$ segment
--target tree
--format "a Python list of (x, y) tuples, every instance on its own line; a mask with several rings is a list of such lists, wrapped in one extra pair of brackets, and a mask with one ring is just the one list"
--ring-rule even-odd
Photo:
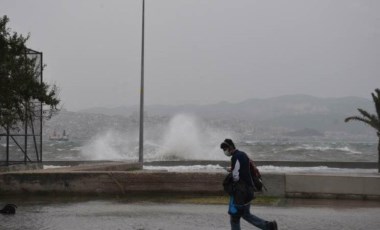
[(360, 121), (372, 127), (376, 130), (378, 138), (378, 171), (380, 174), (380, 89), (375, 89), (375, 93), (371, 93), (375, 106), (377, 115), (368, 113), (368, 112), (364, 110), (359, 108), (358, 111), (360, 112), (361, 116), (355, 116), (347, 117), (344, 122), (347, 122), (351, 120), (355, 120)]
[(0, 127), (7, 129), (17, 128), (19, 123), (29, 119), (33, 120), (39, 115), (35, 113), (36, 102), (40, 102), (49, 107), (45, 113), (46, 117), (50, 117), (54, 112), (58, 111), (57, 105), (60, 103), (57, 95), (57, 88), (55, 85), (51, 86), (45, 83), (40, 81), (36, 67), (36, 60), (32, 58), (28, 57), (26, 43), (30, 36), (24, 36), (12, 31), (6, 26), (10, 19), (5, 15), (0, 20)]

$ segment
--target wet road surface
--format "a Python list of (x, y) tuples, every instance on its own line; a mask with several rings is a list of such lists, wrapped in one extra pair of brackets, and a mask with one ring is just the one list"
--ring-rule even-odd
[[(0, 215), (0, 229), (19, 230), (40, 230), (44, 229), (71, 230), (129, 229), (138, 230), (183, 230), (230, 229), (226, 205), (167, 204), (147, 203), (128, 203), (116, 201), (84, 201), (79, 202), (37, 202), (20, 204), (16, 215), (12, 216)], [(380, 230), (380, 202), (330, 201), (311, 201), (305, 202), (297, 200), (291, 200), (279, 206), (254, 206), (250, 208), (253, 214), (268, 220), (276, 219), (281, 230), (314, 230), (318, 229), (329, 230)], [(256, 229), (251, 226), (242, 220), (242, 229)], [(0, 200), (0, 206), (4, 205), (4, 201)]]

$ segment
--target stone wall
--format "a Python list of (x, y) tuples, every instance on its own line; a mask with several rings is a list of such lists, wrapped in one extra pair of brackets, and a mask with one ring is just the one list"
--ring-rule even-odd
[[(9, 173), (0, 173), (0, 194), (33, 193), (106, 194), (120, 195), (139, 192), (174, 193), (209, 194), (223, 194), (222, 182), (226, 174), (222, 173), (176, 173), (160, 171), (71, 171), (42, 171), (15, 172)], [(380, 175), (376, 174), (370, 175), (348, 175), (344, 174), (340, 175), (312, 174), (264, 174), (263, 179), (264, 183), (268, 190), (262, 195), (280, 197), (342, 198), (380, 199)]]

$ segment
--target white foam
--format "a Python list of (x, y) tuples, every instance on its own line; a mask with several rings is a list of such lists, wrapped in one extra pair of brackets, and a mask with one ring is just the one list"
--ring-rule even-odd
[(168, 128), (164, 132), (162, 144), (158, 150), (158, 158), (165, 159), (175, 158), (182, 159), (215, 160), (224, 159), (224, 156), (221, 152), (219, 146), (220, 142), (226, 137), (230, 137), (230, 134), (225, 131), (218, 130), (205, 125), (204, 123), (194, 116), (186, 114), (179, 114), (174, 116), (169, 123)]
[(43, 169), (48, 169), (63, 168), (67, 168), (72, 166), (63, 166), (49, 165), (43, 165)]
[(225, 171), (224, 168), (219, 165), (194, 165), (190, 166), (144, 166), (144, 169), (147, 170), (164, 170), (170, 172), (221, 172)]
[(262, 172), (270, 172), (287, 173), (291, 172), (295, 173), (299, 172), (310, 173), (346, 173), (344, 172), (351, 173), (372, 173), (376, 172), (376, 169), (365, 169), (345, 168), (331, 168), (326, 166), (308, 167), (296, 167), (280, 166), (282, 167), (267, 165), (269, 166), (260, 166), (258, 167), (261, 173)]
[(323, 152), (330, 151), (340, 151), (349, 153), (354, 154), (361, 154), (361, 152), (350, 149), (348, 146), (340, 147), (321, 146), (317, 146), (308, 144), (302, 144), (301, 146), (291, 147), (284, 150), (287, 151), (296, 151), (300, 150), (313, 151), (319, 151)]
[[(217, 160), (226, 159), (219, 147), (222, 140), (227, 137), (233, 138), (228, 131), (222, 131), (206, 125), (194, 116), (185, 114), (178, 114), (171, 119), (168, 124), (161, 128), (153, 127), (146, 127), (146, 135), (144, 143), (144, 158), (148, 160), (171, 160), (175, 159), (188, 160)], [(97, 135), (84, 145), (80, 150), (82, 157), (87, 160), (133, 160), (137, 159), (138, 153), (138, 134), (132, 131), (128, 133), (112, 130), (108, 130)]]
[[(258, 166), (260, 172), (265, 173), (376, 173), (378, 169), (360, 169), (338, 168), (331, 168), (326, 166), (308, 167), (297, 167), (277, 166), (273, 166), (270, 165), (266, 166)], [(144, 166), (144, 169), (149, 170), (164, 170), (170, 172), (225, 172), (225, 169), (219, 165), (193, 165), (191, 166)]]
[(131, 144), (129, 140), (131, 139), (128, 134), (123, 133), (113, 130), (108, 130), (103, 133), (97, 135), (84, 145), (80, 150), (83, 157), (88, 160), (125, 160), (138, 158), (136, 153), (135, 155), (133, 149), (136, 147)]
[(71, 147), (70, 151), (81, 151), (82, 149), (82, 147), (80, 146), (72, 148)]

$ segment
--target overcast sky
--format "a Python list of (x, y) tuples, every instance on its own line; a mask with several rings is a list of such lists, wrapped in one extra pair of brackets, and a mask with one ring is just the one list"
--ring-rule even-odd
[[(147, 104), (183, 104), (187, 103), (206, 104), (223, 101), (236, 102), (251, 98), (263, 98), (291, 94), (306, 94), (324, 97), (359, 96), (369, 98), (371, 92), (380, 85), (380, 0), (291, 0), (287, 1), (225, 0), (146, 0), (146, 29), (145, 88)], [(141, 0), (32, 0), (0, 0), (0, 15), (8, 15), (11, 21), (9, 25), (13, 30), (23, 34), (32, 33), (28, 44), (30, 48), (43, 52), (46, 65), (44, 77), (47, 82), (57, 84), (61, 90), (60, 95), (65, 108), (72, 110), (97, 106), (113, 107), (139, 104), (141, 32)]]

